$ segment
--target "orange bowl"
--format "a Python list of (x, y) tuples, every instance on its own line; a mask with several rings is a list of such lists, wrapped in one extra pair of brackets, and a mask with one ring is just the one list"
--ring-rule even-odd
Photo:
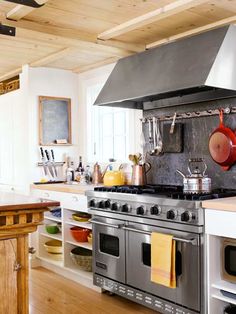
[(88, 229), (77, 227), (74, 227), (70, 228), (70, 230), (71, 233), (73, 238), (78, 242), (88, 242), (88, 236), (91, 231)]

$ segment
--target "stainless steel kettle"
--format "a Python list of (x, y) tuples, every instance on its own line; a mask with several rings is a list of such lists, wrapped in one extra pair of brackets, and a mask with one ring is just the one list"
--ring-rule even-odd
[[(184, 179), (183, 180), (183, 189), (184, 193), (192, 194), (209, 193), (211, 192), (211, 178), (210, 178), (206, 175), (205, 174), (207, 169), (207, 165), (206, 164), (202, 158), (191, 158), (190, 160), (189, 158), (189, 163), (188, 167), (189, 175), (184, 175), (184, 173), (179, 170), (175, 171), (180, 174)], [(202, 163), (204, 166), (202, 173), (197, 165), (193, 170), (192, 165), (195, 163)]]

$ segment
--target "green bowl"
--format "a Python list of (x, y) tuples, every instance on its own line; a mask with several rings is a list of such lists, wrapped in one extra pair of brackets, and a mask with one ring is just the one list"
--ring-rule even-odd
[(50, 234), (58, 234), (56, 233), (60, 232), (59, 228), (57, 224), (49, 224), (45, 225), (45, 227), (46, 231)]

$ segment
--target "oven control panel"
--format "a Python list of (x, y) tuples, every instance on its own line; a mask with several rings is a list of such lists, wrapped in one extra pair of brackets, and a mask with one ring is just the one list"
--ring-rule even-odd
[(190, 209), (182, 208), (178, 206), (170, 206), (157, 204), (153, 203), (151, 204), (134, 202), (117, 199), (111, 199), (99, 198), (88, 198), (88, 206), (92, 212), (93, 209), (98, 210), (105, 211), (122, 214), (148, 218), (160, 220), (170, 221), (187, 224), (198, 225), (204, 225), (203, 212), (202, 208), (196, 209)]
[(197, 314), (197, 312), (192, 311), (185, 308), (164, 300), (155, 296), (151, 295), (147, 293), (119, 283), (110, 279), (106, 278), (96, 274), (94, 274), (94, 285), (98, 286), (105, 290), (112, 292), (119, 295), (157, 311), (160, 313), (181, 314)]

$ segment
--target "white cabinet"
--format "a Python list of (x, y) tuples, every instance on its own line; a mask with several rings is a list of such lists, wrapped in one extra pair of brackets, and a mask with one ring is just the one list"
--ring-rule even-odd
[[(44, 224), (38, 228), (37, 235), (31, 244), (36, 247), (36, 256), (41, 262), (43, 266), (60, 273), (63, 273), (65, 276), (97, 290), (92, 282), (92, 273), (80, 269), (74, 264), (70, 256), (71, 250), (76, 247), (82, 247), (92, 251), (92, 245), (87, 242), (78, 242), (71, 236), (70, 227), (77, 226), (92, 230), (92, 224), (89, 222), (78, 222), (72, 219), (72, 213), (87, 212), (87, 200), (86, 195), (52, 191), (32, 189), (32, 195), (44, 200), (55, 200), (60, 202), (61, 206), (61, 217), (55, 217), (50, 212), (46, 212), (44, 216)], [(62, 259), (60, 260), (55, 260), (52, 255), (47, 253), (43, 244), (51, 239), (55, 239), (61, 241), (63, 250)], [(52, 222), (61, 223), (61, 233), (53, 234), (46, 233), (45, 224), (54, 223)]]
[(220, 314), (224, 313), (224, 308), (230, 304), (236, 304), (236, 299), (231, 297), (225, 296), (222, 294), (221, 290), (227, 292), (232, 293), (236, 295), (236, 284), (223, 280), (221, 276), (222, 268), (222, 240), (224, 237), (231, 238), (236, 238), (235, 224), (234, 222), (236, 219), (236, 212), (225, 211), (206, 209), (205, 212), (205, 227), (206, 231), (207, 265), (207, 269), (208, 277), (207, 275), (208, 297), (208, 314)]
[(4, 191), (9, 191), (14, 190), (18, 192), (24, 192), (28, 177), (28, 164), (27, 160), (28, 138), (26, 119), (27, 119), (26, 108), (22, 97), (21, 90), (15, 91), (5, 95), (1, 95), (0, 100), (1, 113), (0, 118), (0, 189)]

